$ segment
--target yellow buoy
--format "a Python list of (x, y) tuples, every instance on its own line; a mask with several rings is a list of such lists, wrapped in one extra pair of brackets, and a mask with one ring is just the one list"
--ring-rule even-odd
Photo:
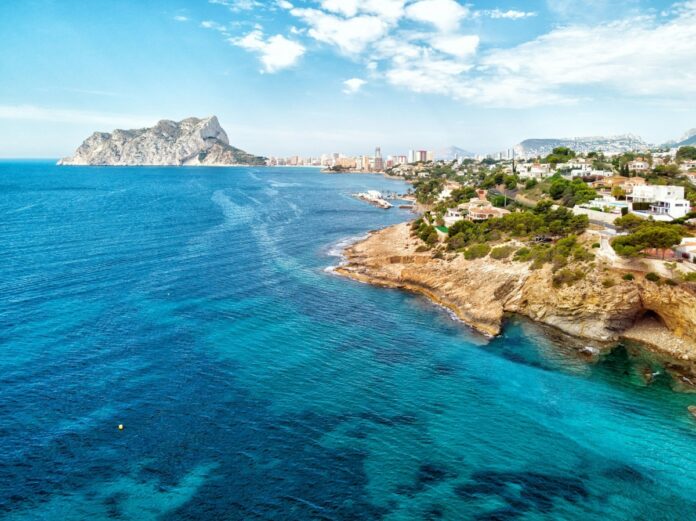
[(123, 430), (124, 428), (123, 424), (119, 424), (118, 427), (119, 430)]

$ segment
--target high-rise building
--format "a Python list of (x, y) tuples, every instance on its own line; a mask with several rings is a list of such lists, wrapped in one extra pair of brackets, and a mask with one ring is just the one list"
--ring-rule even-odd
[(383, 159), (381, 153), (381, 149), (382, 148), (378, 147), (375, 149), (374, 162), (374, 170), (380, 172), (384, 170), (384, 164)]

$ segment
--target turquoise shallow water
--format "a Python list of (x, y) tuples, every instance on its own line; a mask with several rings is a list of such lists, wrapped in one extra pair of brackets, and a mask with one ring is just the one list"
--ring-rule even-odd
[(420, 297), (346, 281), (327, 272), (344, 240), (410, 217), (404, 210), (379, 211), (348, 196), (353, 191), (369, 189), (403, 190), (405, 185), (375, 176), (329, 176), (305, 169), (59, 168), (43, 162), (0, 162), (0, 519), (10, 520), (203, 519), (383, 519), (388, 520), (693, 519), (696, 511), (696, 428), (684, 410), (693, 398), (671, 392), (665, 380), (646, 388), (621, 349), (594, 366), (582, 361), (562, 342), (548, 340), (534, 324), (511, 318), (503, 336), (488, 343)]

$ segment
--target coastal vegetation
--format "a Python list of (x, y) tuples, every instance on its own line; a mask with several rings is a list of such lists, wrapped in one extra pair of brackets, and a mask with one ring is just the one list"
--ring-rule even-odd
[(449, 228), (447, 242), (449, 250), (457, 250), (476, 242), (489, 242), (509, 238), (523, 239), (557, 237), (582, 233), (589, 224), (587, 216), (574, 214), (565, 208), (553, 208), (550, 201), (542, 201), (534, 209), (516, 211), (498, 218), (491, 219), (481, 222), (474, 222), (467, 220), (461, 220), (455, 223)]
[[(422, 241), (421, 251), (435, 248), (435, 252), (439, 257), (444, 250), (454, 254), (462, 254), (466, 260), (473, 260), (489, 256), (496, 260), (506, 260), (510, 258), (518, 262), (531, 262), (531, 269), (538, 269), (549, 263), (554, 271), (562, 269), (572, 263), (592, 262), (594, 255), (588, 250), (586, 242), (579, 239), (590, 223), (585, 215), (575, 215), (568, 209), (561, 207), (554, 207), (550, 201), (543, 201), (534, 208), (515, 211), (501, 217), (478, 222), (463, 219), (450, 226), (441, 245), (436, 227), (432, 224), (433, 215), (428, 213), (411, 224), (411, 234)], [(568, 282), (570, 278), (565, 274), (560, 277), (560, 283)], [(519, 247), (520, 242), (526, 243), (524, 247)]]
[(683, 237), (687, 236), (688, 232), (683, 225), (642, 219), (632, 214), (628, 214), (615, 220), (615, 226), (628, 234), (614, 238), (611, 244), (616, 253), (625, 257), (635, 257), (640, 255), (646, 250), (653, 249), (661, 252), (663, 258), (667, 250), (680, 243)]
[(413, 222), (411, 228), (415, 236), (419, 238), (428, 246), (432, 246), (438, 242), (438, 234), (436, 228), (431, 224), (427, 222), (421, 217)]

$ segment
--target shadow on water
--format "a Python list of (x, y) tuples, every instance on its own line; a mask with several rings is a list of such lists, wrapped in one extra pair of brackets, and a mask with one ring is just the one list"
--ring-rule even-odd
[[(150, 500), (155, 505), (158, 497), (180, 489), (189, 472), (203, 464), (215, 462), (210, 472), (194, 487), (179, 493), (191, 495), (179, 507), (166, 513), (166, 519), (377, 519), (385, 512), (370, 503), (365, 492), (367, 480), (363, 467), (364, 454), (354, 448), (336, 449), (323, 447), (318, 442), (318, 436), (335, 428), (342, 418), (308, 412), (295, 415), (279, 415), (268, 410), (269, 404), (237, 386), (234, 380), (235, 365), (216, 362), (214, 366), (204, 357), (186, 356), (187, 371), (197, 376), (183, 384), (159, 379), (142, 386), (124, 388), (120, 397), (125, 403), (138, 404), (138, 397), (147, 393), (147, 400), (121, 414), (118, 419), (127, 427), (121, 432), (101, 429), (94, 432), (62, 436), (45, 446), (30, 447), (20, 460), (2, 459), (0, 513), (42, 512), (42, 503), (49, 517), (58, 515), (47, 501), (57, 497), (74, 498), (82, 509), (87, 504), (95, 519), (102, 514), (112, 519), (127, 519), (141, 488), (156, 493)], [(177, 351), (162, 353), (160, 369), (171, 375), (181, 371)], [(387, 423), (408, 421), (402, 418), (370, 419)], [(119, 490), (105, 484), (124, 482)], [(6, 479), (9, 474), (15, 477), (11, 483)]]
[(484, 510), (474, 518), (478, 520), (514, 520), (530, 512), (548, 514), (552, 512), (559, 501), (577, 504), (589, 498), (589, 492), (580, 478), (532, 472), (514, 472), (480, 471), (473, 474), (469, 482), (456, 487), (456, 494), (465, 501), (470, 502), (497, 500), (506, 506), (490, 510)]

